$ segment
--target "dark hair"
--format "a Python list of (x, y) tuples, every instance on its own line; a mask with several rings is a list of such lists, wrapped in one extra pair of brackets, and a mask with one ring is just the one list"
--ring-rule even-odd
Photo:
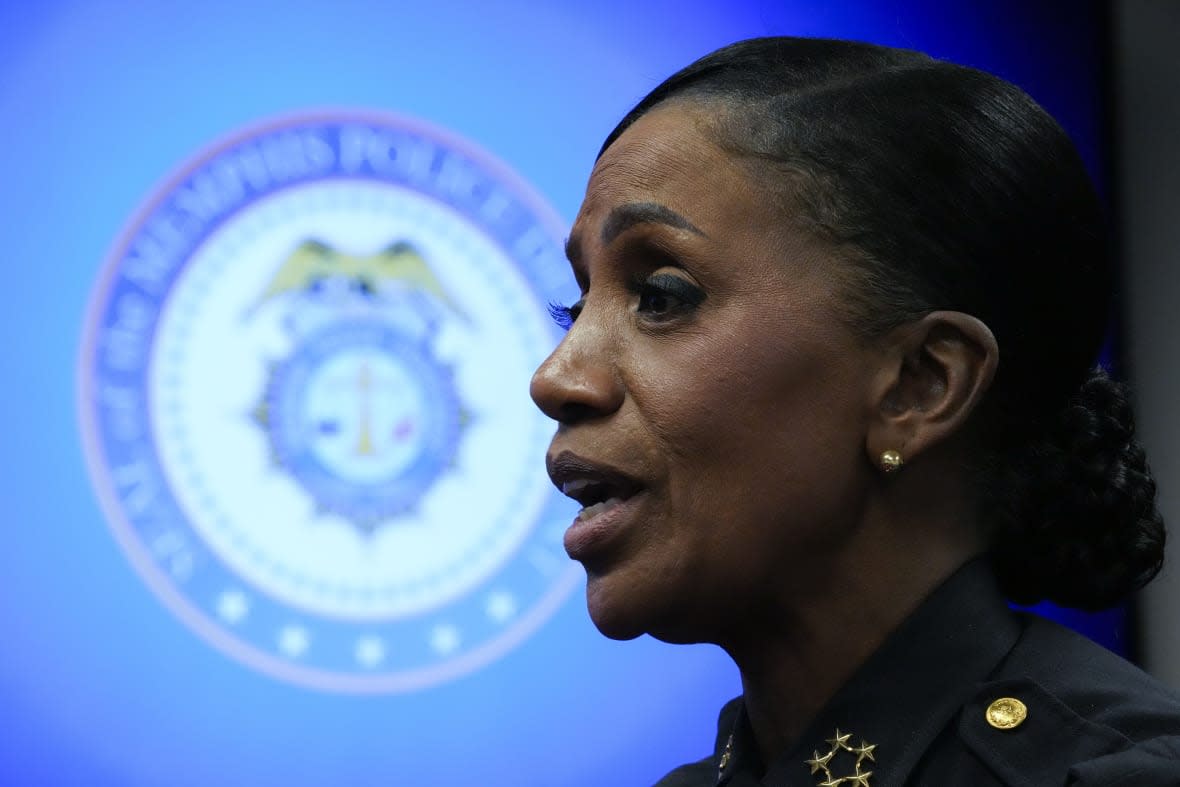
[(1046, 599), (1089, 610), (1108, 606), (1151, 580), (1162, 562), (1164, 529), (1155, 505), (1155, 485), (1136, 441), (1125, 390), (1094, 366), (1105, 332), (1113, 278), (1098, 200), (1075, 148), (1055, 121), (1019, 88), (989, 74), (909, 51), (835, 40), (764, 38), (735, 43), (699, 60), (662, 82), (627, 115), (605, 141), (603, 152), (638, 118), (665, 101), (692, 101), (714, 109), (711, 131), (719, 144), (776, 186), (793, 220), (833, 244), (848, 260), (849, 320), (867, 338), (940, 308), (971, 313), (990, 327), (1002, 351), (998, 372), (979, 416), (988, 419), (980, 495), (984, 521), (993, 531), (992, 560), (1007, 596), (1024, 604)]

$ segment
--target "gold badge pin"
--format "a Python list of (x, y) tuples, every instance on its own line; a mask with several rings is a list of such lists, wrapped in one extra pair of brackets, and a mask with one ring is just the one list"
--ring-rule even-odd
[[(813, 758), (804, 762), (809, 766), (811, 774), (823, 779), (817, 782), (817, 787), (837, 787), (841, 785), (850, 785), (854, 787), (871, 787), (870, 778), (874, 772), (861, 770), (864, 761), (875, 762), (874, 751), (877, 745), (868, 743), (862, 739), (859, 746), (851, 746), (848, 742), (852, 736), (848, 734), (842, 734), (837, 727), (834, 737), (826, 740), (830, 745), (829, 751), (822, 755), (817, 751), (813, 751)], [(855, 757), (853, 774), (838, 776), (834, 775), (832, 765), (841, 751)]]
[(990, 704), (986, 710), (986, 719), (989, 725), (996, 729), (1007, 730), (1020, 726), (1026, 719), (1028, 715), (1028, 708), (1018, 699), (1007, 697), (997, 699)]

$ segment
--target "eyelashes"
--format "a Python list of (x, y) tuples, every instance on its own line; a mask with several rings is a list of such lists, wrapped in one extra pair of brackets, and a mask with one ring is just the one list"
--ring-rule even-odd
[[(635, 312), (649, 322), (665, 322), (692, 310), (704, 302), (707, 293), (681, 276), (669, 273), (656, 273), (632, 284), (629, 288), (636, 298)], [(568, 306), (552, 301), (548, 306), (549, 314), (559, 327), (567, 331), (573, 326), (584, 307), (585, 297)]]
[(555, 301), (549, 303), (547, 308), (550, 316), (553, 320), (562, 330), (567, 331), (572, 327), (576, 319), (582, 308), (582, 301), (580, 300), (576, 303), (568, 306)]

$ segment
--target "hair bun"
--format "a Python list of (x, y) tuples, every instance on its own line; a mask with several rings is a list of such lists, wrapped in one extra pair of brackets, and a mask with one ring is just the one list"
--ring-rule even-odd
[(1064, 606), (1092, 610), (1110, 606), (1148, 583), (1161, 568), (1165, 536), (1163, 523), (1155, 503), (1156, 486), (1148, 468), (1143, 449), (1134, 438), (1134, 422), (1126, 388), (1096, 367), (1064, 409), (1038, 430), (1041, 435), (997, 456), (984, 503), (995, 533), (992, 557), (1001, 585), (1012, 600), (1023, 604), (1047, 599)]

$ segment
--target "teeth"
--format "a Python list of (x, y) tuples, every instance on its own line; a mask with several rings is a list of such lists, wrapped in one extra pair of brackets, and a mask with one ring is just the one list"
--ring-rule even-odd
[(561, 488), (563, 494), (570, 497), (576, 497), (582, 491), (593, 483), (588, 479), (577, 479), (564, 482)]
[(620, 498), (613, 497), (601, 502), (593, 504), (582, 509), (578, 514), (578, 518), (584, 520), (592, 518), (623, 502)]

